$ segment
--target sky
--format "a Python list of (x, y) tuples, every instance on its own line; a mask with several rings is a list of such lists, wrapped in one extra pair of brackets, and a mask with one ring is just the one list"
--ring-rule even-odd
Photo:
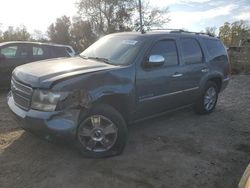
[[(241, 19), (250, 21), (250, 0), (150, 0), (152, 6), (169, 7), (169, 14), (171, 21), (165, 28), (181, 28), (193, 31), (199, 31), (203, 30), (207, 27), (212, 27), (214, 26), (218, 28), (225, 22), (232, 22)], [(31, 33), (35, 30), (39, 30), (45, 32), (50, 24), (55, 21), (56, 18), (64, 15), (71, 16), (71, 17), (77, 14), (77, 9), (75, 5), (76, 0), (0, 0), (0, 29), (5, 30), (8, 26), (12, 26), (16, 27), (24, 24)]]

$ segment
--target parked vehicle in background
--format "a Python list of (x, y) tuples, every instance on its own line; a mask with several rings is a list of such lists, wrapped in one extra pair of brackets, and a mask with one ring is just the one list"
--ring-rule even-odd
[(70, 46), (66, 45), (52, 44), (47, 43), (29, 42), (19, 41), (16, 41), (12, 42), (8, 42), (0, 43), (0, 88), (5, 87), (9, 87), (10, 85), (11, 76), (12, 72), (15, 68), (16, 67), (27, 63), (48, 59), (62, 57), (71, 57), (75, 55), (75, 53), (74, 49)]
[(149, 32), (145, 34), (137, 33), (119, 33), (106, 36), (92, 45), (77, 57), (53, 60), (43, 62), (44, 67), (37, 63), (20, 66), (13, 71), (11, 92), (8, 97), (8, 105), (22, 127), (29, 131), (38, 133), (47, 139), (57, 137), (70, 138), (77, 142), (79, 149), (84, 156), (95, 157), (105, 157), (120, 154), (124, 148), (127, 136), (127, 124), (154, 116), (161, 113), (174, 110), (192, 105), (198, 114), (209, 114), (215, 109), (219, 92), (225, 89), (229, 81), (229, 63), (226, 49), (218, 38), (198, 33), (180, 31), (165, 31)]

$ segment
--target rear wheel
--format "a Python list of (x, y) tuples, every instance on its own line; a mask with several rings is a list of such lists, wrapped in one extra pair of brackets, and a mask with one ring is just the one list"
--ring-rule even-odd
[(115, 109), (108, 105), (101, 104), (95, 106), (86, 113), (82, 118), (79, 125), (77, 133), (77, 139), (80, 151), (84, 156), (91, 157), (106, 157), (120, 154), (123, 150), (125, 146), (126, 142), (127, 134), (127, 128), (125, 122), (119, 112), (115, 110)]
[(195, 112), (199, 114), (208, 114), (212, 112), (215, 109), (218, 97), (218, 89), (217, 85), (213, 82), (209, 81), (206, 85), (202, 94), (197, 101), (194, 107)]

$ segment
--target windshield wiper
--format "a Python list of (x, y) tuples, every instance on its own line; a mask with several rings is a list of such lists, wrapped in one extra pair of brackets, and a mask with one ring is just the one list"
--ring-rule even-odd
[(107, 64), (115, 65), (110, 61), (110, 60), (106, 58), (96, 57), (90, 57), (82, 55), (78, 55), (82, 58), (85, 59), (92, 59), (103, 62)]
[[(88, 58), (88, 59), (92, 59), (103, 62), (108, 64), (112, 64), (111, 61), (108, 59), (107, 58), (101, 58), (101, 57), (86, 57), (86, 58)], [(85, 57), (84, 57), (85, 58)]]

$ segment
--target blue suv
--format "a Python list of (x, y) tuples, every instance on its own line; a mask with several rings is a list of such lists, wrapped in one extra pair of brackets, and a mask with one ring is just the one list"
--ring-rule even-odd
[(198, 114), (209, 114), (214, 110), (219, 94), (228, 84), (230, 71), (228, 57), (225, 47), (218, 38), (200, 33), (194, 33), (177, 30), (175, 31), (156, 31), (143, 34), (134, 32), (111, 34), (102, 38), (76, 57), (56, 59), (33, 63), (20, 66), (13, 71), (11, 85), (11, 91), (8, 97), (8, 105), (23, 129), (36, 133), (47, 139), (62, 137), (72, 139), (77, 145), (83, 155), (89, 157), (105, 157), (120, 154), (125, 146), (127, 135), (127, 125), (133, 122), (152, 117), (173, 110), (192, 105)]

